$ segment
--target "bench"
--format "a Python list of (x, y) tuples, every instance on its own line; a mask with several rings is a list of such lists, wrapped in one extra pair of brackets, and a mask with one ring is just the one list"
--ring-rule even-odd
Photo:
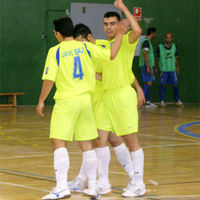
[(0, 104), (0, 107), (16, 107), (17, 105), (17, 95), (24, 95), (24, 93), (0, 93), (0, 96), (8, 96), (8, 104)]

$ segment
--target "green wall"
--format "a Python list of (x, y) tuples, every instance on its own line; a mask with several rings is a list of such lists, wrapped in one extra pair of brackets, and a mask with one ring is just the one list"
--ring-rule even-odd
[[(26, 95), (18, 97), (18, 103), (22, 105), (29, 105), (36, 104), (39, 95), (42, 82), (41, 77), (46, 55), (48, 48), (56, 43), (53, 37), (52, 26), (52, 19), (65, 15), (65, 9), (70, 9), (70, 2), (79, 2), (81, 1), (57, 0), (0, 0), (0, 92), (24, 92)], [(186, 0), (162, 0), (158, 1), (154, 0), (137, 0), (133, 1), (127, 0), (125, 2), (131, 11), (135, 7), (142, 7), (143, 19), (140, 23), (143, 29), (144, 35), (148, 26), (155, 26), (158, 30), (157, 38), (153, 42), (154, 48), (163, 40), (164, 34), (169, 31), (174, 33), (176, 43), (179, 49), (179, 56), (181, 71), (179, 78), (181, 99), (185, 102), (200, 102), (200, 91), (199, 40), (199, 0), (194, 0), (190, 1)], [(158, 90), (159, 86), (157, 81), (153, 87), (152, 92), (152, 101), (159, 101), (159, 95)], [(133, 70), (140, 81), (140, 74), (138, 64), (138, 57), (135, 57), (133, 65)], [(95, 3), (113, 3), (113, 0), (95, 0), (91, 1), (87, 0), (80, 2)], [(167, 94), (169, 101), (173, 101), (171, 88), (167, 87)], [(52, 95), (46, 103), (53, 104)], [(152, 18), (151, 22), (144, 21), (144, 18)], [(43, 34), (47, 35), (47, 40), (42, 39)], [(7, 100), (0, 97), (0, 102)], [(157, 80), (159, 78), (157, 74)]]

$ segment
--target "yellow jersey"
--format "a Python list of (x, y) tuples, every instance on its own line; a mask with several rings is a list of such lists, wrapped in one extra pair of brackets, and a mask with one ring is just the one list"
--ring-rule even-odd
[(44, 70), (42, 79), (47, 80), (54, 81), (56, 85), (56, 92), (54, 98), (55, 99), (75, 96), (87, 92), (94, 90), (96, 81), (95, 76), (95, 68), (91, 58), (93, 58), (98, 61), (106, 61), (110, 60), (110, 49), (106, 49), (100, 48), (88, 42), (80, 42), (73, 40), (69, 41), (64, 41), (57, 45), (51, 48), (48, 53)]
[[(102, 73), (103, 71), (103, 65), (101, 60), (101, 62), (97, 60), (93, 59), (93, 60), (95, 67), (97, 73)], [(107, 41), (105, 40), (96, 40), (96, 41), (95, 45), (102, 48), (106, 48)], [(102, 83), (102, 81), (96, 80), (96, 86), (95, 91), (100, 90), (104, 89), (103, 88)]]
[[(102, 80), (103, 88), (106, 90), (120, 88), (122, 88), (132, 84), (134, 81), (135, 77), (132, 71), (132, 64), (135, 52), (136, 47), (138, 42), (138, 39), (135, 43), (131, 44), (129, 42), (129, 36), (130, 32), (127, 33), (127, 34), (123, 36), (121, 47), (115, 59), (110, 61), (104, 62), (103, 63), (103, 69)], [(107, 44), (105, 45), (107, 49), (113, 44), (115, 40), (111, 40), (113, 41), (107, 41)]]

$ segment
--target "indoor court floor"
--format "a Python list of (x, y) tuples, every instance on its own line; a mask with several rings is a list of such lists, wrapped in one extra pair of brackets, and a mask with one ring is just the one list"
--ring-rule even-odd
[[(200, 105), (196, 104), (186, 104), (184, 108), (179, 108), (171, 104), (165, 108), (147, 109), (141, 109), (140, 114), (140, 127), (139, 138), (145, 154), (145, 173), (144, 178), (147, 189), (147, 194), (141, 198), (136, 198), (140, 200), (144, 199), (153, 200), (200, 200)], [(48, 137), (49, 133), (49, 124), (52, 107), (46, 107), (45, 112), (45, 118), (41, 118), (37, 115), (33, 106), (20, 106), (15, 109), (9, 108), (2, 108), (0, 111), (0, 200), (38, 200), (54, 187), (55, 183), (53, 165), (53, 155)], [(112, 155), (110, 169), (110, 179), (113, 189), (112, 193), (101, 198), (108, 200), (116, 200), (121, 199), (122, 188), (128, 183), (128, 177), (121, 166), (118, 162), (112, 150), (111, 151)], [(81, 161), (81, 154), (77, 143), (68, 143), (68, 149), (70, 156), (70, 163), (69, 180), (73, 179), (78, 173)], [(72, 194), (71, 200), (90, 199), (80, 194)]]

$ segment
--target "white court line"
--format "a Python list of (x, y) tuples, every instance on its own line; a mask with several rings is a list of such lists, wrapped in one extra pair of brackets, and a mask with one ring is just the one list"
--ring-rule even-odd
[(180, 141), (191, 141), (192, 142), (197, 141), (195, 139), (191, 140), (193, 139), (188, 139), (174, 138), (174, 136), (169, 137), (165, 136), (160, 136), (145, 134), (137, 134), (139, 135), (147, 137), (161, 138), (166, 139)]
[(51, 167), (52, 169), (53, 165), (39, 165), (36, 167), (43, 168), (47, 168)]
[(15, 184), (13, 183), (0, 181), (0, 184), (8, 185), (18, 187), (30, 189), (35, 190), (46, 192), (49, 192), (49, 190), (44, 189), (35, 187), (27, 186), (19, 184)]
[(157, 185), (158, 187), (159, 183), (154, 180), (151, 179), (148, 181), (154, 185)]
[[(179, 195), (175, 196), (159, 196), (154, 198), (160, 198), (158, 199), (162, 198), (160, 199), (165, 198), (185, 198), (196, 197), (200, 197), (200, 195)], [(149, 198), (149, 197), (148, 196), (148, 198)]]
[(181, 143), (177, 144), (168, 144), (164, 145), (166, 144), (162, 145), (154, 145), (144, 146), (141, 148), (154, 148), (155, 146), (155, 148), (159, 147), (157, 148), (162, 147), (168, 147), (183, 146), (187, 146), (194, 145), (195, 144), (200, 145), (200, 142), (196, 143), (185, 143), (179, 144)]
[(110, 171), (109, 172), (109, 173), (114, 174), (118, 174), (128, 176), (128, 174), (120, 172)]
[[(0, 160), (15, 159), (24, 158), (39, 157), (49, 156), (53, 156), (53, 153), (49, 154), (45, 154), (33, 155), (29, 155), (25, 156), (27, 155), (23, 156), (21, 155), (9, 157), (4, 158), (0, 158)], [(69, 152), (69, 154), (79, 154), (82, 152)]]

